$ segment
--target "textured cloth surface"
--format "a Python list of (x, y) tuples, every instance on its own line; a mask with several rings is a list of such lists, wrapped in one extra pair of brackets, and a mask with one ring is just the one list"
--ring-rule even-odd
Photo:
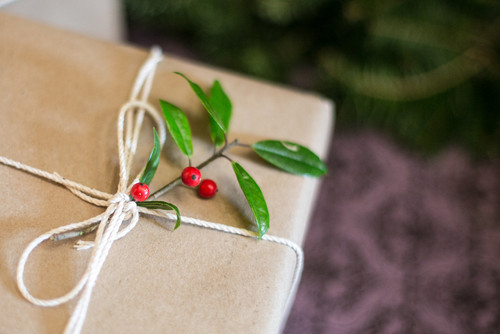
[(367, 132), (338, 134), (332, 144), (329, 160), (330, 175), (324, 180), (305, 244), (305, 269), (294, 307), (285, 330), (286, 334), (301, 333), (499, 333), (500, 329), (500, 185), (500, 161), (476, 162), (460, 151), (451, 149), (425, 161), (407, 153), (379, 135)]

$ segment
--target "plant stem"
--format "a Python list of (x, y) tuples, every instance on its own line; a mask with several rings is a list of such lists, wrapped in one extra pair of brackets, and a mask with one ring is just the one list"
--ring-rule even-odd
[(80, 237), (87, 234), (92, 232), (98, 227), (98, 223), (96, 222), (91, 225), (80, 230), (73, 230), (64, 232), (51, 236), (50, 239), (54, 241), (60, 241), (73, 238)]

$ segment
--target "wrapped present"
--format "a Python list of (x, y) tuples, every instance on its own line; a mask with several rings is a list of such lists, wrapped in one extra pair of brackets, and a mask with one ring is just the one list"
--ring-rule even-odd
[[(87, 203), (59, 183), (68, 180), (114, 195), (121, 177), (117, 140), (117, 119), (121, 107), (128, 101), (139, 69), (148, 57), (148, 52), (128, 46), (111, 44), (47, 27), (0, 13), (0, 104), (2, 108), (0, 115), (0, 156), (46, 171), (57, 179), (49, 181), (45, 177), (0, 164), (1, 208), (0, 215), (0, 333), (61, 333), (79, 305), (80, 296), (56, 307), (38, 307), (25, 300), (16, 283), (16, 271), (21, 255), (31, 241), (46, 231), (103, 214), (105, 208)], [(285, 319), (297, 265), (297, 253), (285, 245), (185, 223), (175, 231), (171, 231), (172, 222), (165, 218), (141, 215), (134, 229), (111, 245), (93, 288), (82, 330), (86, 333), (277, 333)], [(208, 127), (208, 115), (184, 79), (172, 72), (180, 71), (207, 89), (216, 78), (222, 83), (234, 106), (229, 138), (250, 144), (263, 139), (289, 140), (307, 146), (321, 156), (325, 154), (333, 121), (331, 102), (313, 94), (286, 89), (166, 55), (157, 68), (146, 102), (159, 109), (159, 99), (171, 101), (186, 112), (192, 127), (194, 153), (191, 160), (195, 166), (213, 153)], [(243, 147), (236, 147), (228, 154), (249, 171), (259, 185), (267, 201), (270, 217), (268, 235), (300, 245), (303, 240), (319, 181), (283, 173), (258, 159), (255, 154)], [(255, 230), (253, 217), (227, 159), (219, 159), (203, 169), (203, 176), (217, 181), (219, 193), (210, 200), (199, 198), (191, 188), (177, 187), (163, 196), (162, 200), (176, 204), (183, 216), (242, 230)], [(31, 252), (23, 272), (24, 284), (34, 297), (44, 299), (55, 298), (69, 292), (87, 271), (93, 249), (76, 251), (71, 247), (75, 240), (54, 241), (46, 240)], [(158, 169), (150, 187), (155, 190), (177, 177), (188, 162), (167, 136)], [(139, 174), (153, 146), (153, 121), (145, 117), (130, 175)], [(88, 243), (94, 236), (90, 234), (83, 237)]]

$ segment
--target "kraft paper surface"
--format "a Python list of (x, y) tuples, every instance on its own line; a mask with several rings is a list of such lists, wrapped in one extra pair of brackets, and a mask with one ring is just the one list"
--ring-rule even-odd
[[(96, 284), (82, 333), (275, 333), (279, 331), (296, 263), (294, 251), (284, 246), (186, 225), (171, 233), (153, 220), (141, 218), (136, 228), (113, 245)], [(137, 72), (148, 55), (148, 51), (96, 40), (0, 14), (0, 155), (46, 171), (58, 173), (66, 178), (109, 193), (115, 193), (118, 179), (117, 161), (116, 122), (119, 109), (127, 101)], [(207, 115), (186, 82), (172, 71), (181, 71), (206, 89), (219, 78), (233, 102), (233, 116), (229, 138), (250, 144), (260, 139), (278, 139), (294, 141), (307, 146), (324, 158), (333, 121), (332, 103), (316, 95), (279, 87), (172, 57), (167, 55), (158, 68), (149, 102), (159, 108), (158, 98), (170, 101), (185, 110), (190, 120), (194, 137), (193, 164), (198, 164), (211, 154)], [(61, 333), (77, 302), (50, 308), (36, 307), (24, 299), (18, 290), (15, 279), (17, 263), (22, 252), (30, 241), (50, 229), (93, 217), (105, 210), (82, 201), (65, 188), (29, 174), (0, 164), (0, 333)], [(237, 148), (230, 153), (258, 182), (268, 203), (271, 219), (268, 234), (287, 238), (300, 244), (304, 237), (319, 181), (283, 173), (262, 162), (247, 149)], [(202, 171), (203, 176), (215, 180), (219, 186), (219, 193), (211, 200), (202, 200), (190, 189), (180, 186), (161, 199), (177, 204), (183, 215), (243, 228), (252, 228), (252, 216), (228, 161), (221, 158)], [(25, 273), (26, 285), (37, 298), (57, 298), (71, 289), (83, 273), (91, 251), (75, 251), (72, 246), (76, 240), (55, 243), (48, 241), (35, 250), (28, 262)], [(187, 161), (168, 137), (151, 189), (157, 189), (180, 174)], [(143, 127), (134, 166), (136, 173), (143, 167), (152, 147), (152, 125), (147, 121)]]

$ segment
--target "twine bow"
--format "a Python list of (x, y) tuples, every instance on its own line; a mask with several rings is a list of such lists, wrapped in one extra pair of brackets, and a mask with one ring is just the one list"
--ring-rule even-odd
[[(62, 185), (69, 189), (73, 194), (94, 205), (106, 207), (106, 212), (81, 222), (74, 223), (53, 229), (39, 236), (28, 245), (22, 254), (17, 267), (17, 284), (22, 295), (33, 304), (46, 307), (61, 305), (73, 299), (82, 292), (76, 307), (67, 323), (64, 333), (80, 333), (83, 326), (94, 286), (103, 265), (114, 241), (126, 235), (135, 227), (141, 214), (151, 215), (174, 221), (178, 216), (159, 210), (152, 210), (138, 206), (129, 196), (131, 186), (137, 182), (142, 171), (129, 183), (131, 166), (136, 149), (140, 130), (145, 113), (149, 113), (156, 125), (162, 146), (166, 140), (166, 129), (162, 117), (156, 109), (147, 102), (157, 65), (162, 59), (162, 54), (159, 48), (153, 48), (150, 56), (140, 70), (132, 90), (129, 102), (122, 106), (117, 122), (118, 146), (120, 178), (116, 194), (111, 194), (94, 189), (64, 178), (56, 173), (50, 173), (1, 156), (0, 163), (41, 177)], [(52, 299), (39, 299), (30, 294), (24, 282), (24, 269), (30, 254), (36, 247), (46, 240), (71, 231), (78, 231), (98, 224), (96, 235), (93, 242), (79, 240), (74, 247), (80, 250), (93, 248), (86, 270), (76, 285), (65, 295)], [(284, 319), (290, 310), (303, 268), (303, 252), (300, 246), (288, 239), (270, 235), (263, 235), (262, 240), (286, 246), (294, 250), (296, 257), (296, 265), (284, 312)], [(182, 223), (256, 239), (255, 233), (247, 230), (184, 216), (180, 218)]]

